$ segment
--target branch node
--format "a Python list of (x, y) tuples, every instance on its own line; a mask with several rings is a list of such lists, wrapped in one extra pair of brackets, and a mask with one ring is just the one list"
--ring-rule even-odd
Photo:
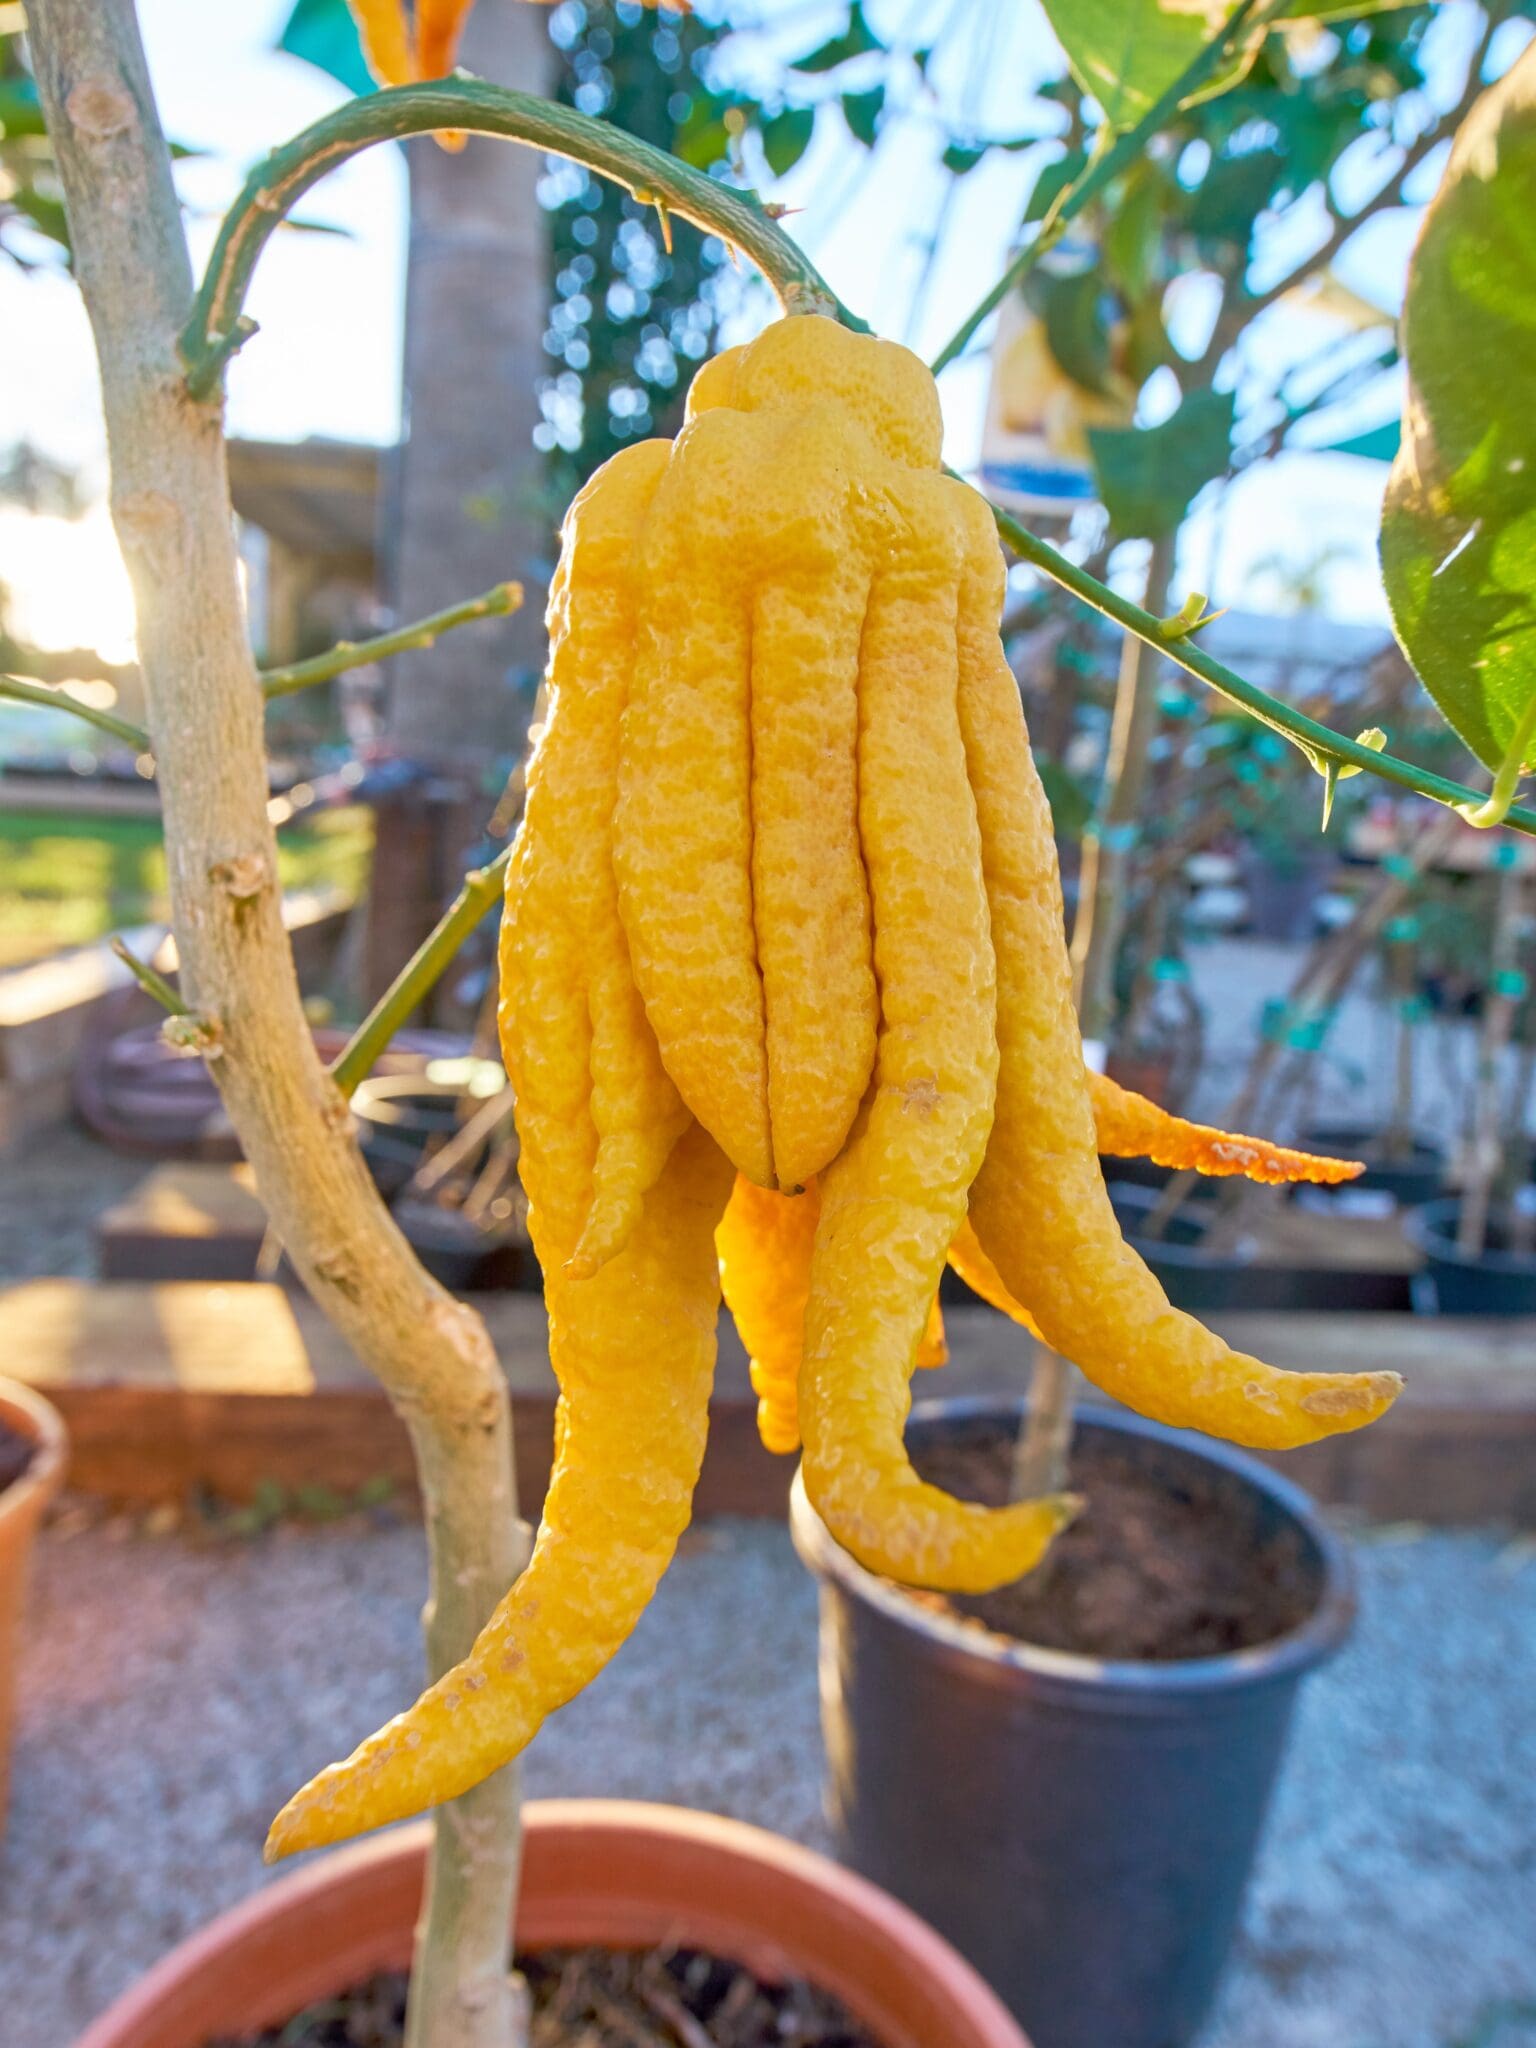
[(330, 1248), (316, 1253), (312, 1262), (316, 1275), (348, 1300), (355, 1301), (360, 1297), (361, 1289), (350, 1258), (343, 1248)]
[(182, 1010), (166, 1018), (161, 1027), (161, 1037), (166, 1044), (178, 1052), (188, 1056), (199, 1056), (206, 1060), (213, 1060), (224, 1056), (224, 1030), (216, 1017)]
[(207, 871), (209, 880), (221, 889), (236, 903), (243, 903), (258, 897), (272, 886), (273, 878), (271, 867), (265, 855), (257, 853), (244, 853), (213, 864)]
[(102, 80), (87, 78), (72, 88), (65, 102), (66, 111), (75, 130), (87, 143), (98, 146), (132, 129), (135, 123), (135, 109), (131, 97), (123, 90)]

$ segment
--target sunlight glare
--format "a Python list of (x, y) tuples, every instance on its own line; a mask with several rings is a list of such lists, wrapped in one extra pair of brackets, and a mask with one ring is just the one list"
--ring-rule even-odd
[(28, 514), (20, 508), (0, 507), (0, 582), (6, 591), (6, 624), (16, 638), (43, 649), (86, 647), (112, 662), (131, 662), (135, 657), (133, 596), (105, 502), (96, 504), (78, 520)]

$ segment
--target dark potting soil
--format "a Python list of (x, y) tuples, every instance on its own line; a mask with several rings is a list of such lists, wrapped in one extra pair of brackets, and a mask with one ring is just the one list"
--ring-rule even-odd
[[(921, 1605), (965, 1619), (1026, 1644), (1114, 1660), (1169, 1661), (1224, 1654), (1270, 1641), (1304, 1621), (1315, 1601), (1315, 1584), (1294, 1534), (1262, 1542), (1216, 1485), (1169, 1488), (1120, 1453), (1084, 1434), (1075, 1448), (1070, 1484), (1087, 1502), (1077, 1522), (1057, 1539), (1040, 1570), (984, 1596), (908, 1592)], [(988, 1421), (937, 1444), (912, 1446), (913, 1463), (923, 1478), (961, 1497), (998, 1507), (1007, 1501), (1014, 1451), (1013, 1435)]]
[[(749, 1969), (691, 1950), (618, 1951), (586, 1948), (535, 1952), (518, 1958), (532, 2001), (531, 2048), (880, 2048), (835, 1998), (801, 1981), (765, 1985)], [(275, 2030), (214, 2042), (209, 2048), (401, 2048), (407, 1980), (403, 1972), (382, 1973), (349, 1993), (313, 2006)]]
[(21, 1477), (31, 1462), (34, 1450), (32, 1441), (9, 1427), (4, 1421), (0, 1421), (0, 1493)]

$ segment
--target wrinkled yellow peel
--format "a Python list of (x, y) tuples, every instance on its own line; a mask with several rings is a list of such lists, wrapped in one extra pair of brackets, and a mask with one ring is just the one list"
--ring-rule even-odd
[(998, 971), (997, 1019), (1000, 1059), (996, 1108), (985, 1159), (970, 1193), (969, 1218), (1007, 1293), (1027, 1310), (1044, 1341), (1078, 1366), (1090, 1380), (1143, 1415), (1260, 1448), (1287, 1448), (1363, 1425), (1384, 1411), (1402, 1387), (1397, 1373), (1284, 1373), (1233, 1351), (1189, 1316), (1172, 1309), (1155, 1277), (1121, 1238), (1097, 1162), (1097, 1133), (1072, 1002), (1056, 859), (1048, 807), (1029, 751), (1018, 691), (996, 635), (1003, 583), (1000, 558), (982, 566), (979, 550), (961, 602), (961, 721), (979, 822)]
[[(679, 440), (628, 448), (571, 505), (550, 604), (549, 704), (508, 875), (501, 941), (501, 1029), (559, 1390), (553, 1476), (532, 1558), (459, 1666), (283, 1808), (268, 1853), (329, 1842), (457, 1796), (518, 1753), (550, 1712), (599, 1672), (636, 1623), (685, 1526), (703, 1451), (721, 1279), (750, 1352), (764, 1442), (788, 1452), (803, 1432), (806, 1489), (837, 1539), (874, 1570), (937, 1589), (983, 1591), (1029, 1571), (1077, 1505), (1067, 1495), (987, 1510), (919, 1481), (903, 1448), (912, 1370), (944, 1355), (936, 1289), (946, 1257), (974, 1288), (1141, 1413), (1264, 1447), (1295, 1445), (1372, 1419), (1397, 1393), (1397, 1375), (1284, 1374), (1233, 1352), (1169, 1303), (1117, 1230), (1098, 1166), (1099, 1147), (1259, 1178), (1347, 1178), (1351, 1168), (1183, 1122), (1086, 1074), (1070, 994), (1054, 842), (999, 633), (1004, 569), (987, 507), (940, 470), (940, 414), (932, 376), (910, 352), (802, 315), (701, 369)], [(401, 69), (399, 9), (358, 2), (380, 75)], [(425, 56), (448, 62), (463, 0), (428, 0), (417, 17)]]
[(1177, 1170), (1192, 1170), (1208, 1177), (1242, 1176), (1257, 1182), (1275, 1184), (1306, 1182), (1330, 1185), (1351, 1181), (1364, 1172), (1364, 1163), (1301, 1152), (1257, 1138), (1190, 1122), (1169, 1112), (1143, 1096), (1123, 1088), (1107, 1076), (1087, 1070), (1087, 1081), (1099, 1153), (1114, 1156), (1148, 1158), (1158, 1165)]

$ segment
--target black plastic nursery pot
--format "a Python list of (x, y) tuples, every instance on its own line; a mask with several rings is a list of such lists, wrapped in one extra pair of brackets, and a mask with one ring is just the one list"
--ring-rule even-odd
[(1457, 1251), (1456, 1241), (1461, 1209), (1460, 1198), (1448, 1197), (1411, 1210), (1403, 1219), (1404, 1232), (1425, 1257), (1424, 1269), (1414, 1282), (1414, 1306), (1422, 1312), (1456, 1316), (1536, 1316), (1536, 1252), (1510, 1250), (1510, 1218), (1508, 1210), (1497, 1205), (1491, 1210), (1484, 1251), (1474, 1257)]
[(371, 1076), (359, 1084), (351, 1098), (351, 1109), (358, 1126), (360, 1146), (381, 1192), (388, 1198), (403, 1188), (421, 1165), (433, 1140), (446, 1140), (458, 1129), (463, 1090), (455, 1084), (433, 1081), (420, 1074)]
[[(1447, 1165), (1444, 1149), (1427, 1138), (1415, 1136), (1399, 1150), (1389, 1150), (1386, 1134), (1370, 1127), (1328, 1124), (1304, 1130), (1295, 1141), (1300, 1149), (1325, 1155), (1364, 1161), (1366, 1171), (1340, 1192), (1373, 1191), (1390, 1196), (1403, 1208), (1435, 1201), (1444, 1188)], [(1321, 1191), (1308, 1189), (1309, 1197), (1315, 1198)]]
[(1161, 1198), (1159, 1190), (1116, 1179), (1110, 1180), (1110, 1198), (1127, 1241), (1150, 1268), (1175, 1306), (1190, 1311), (1406, 1311), (1411, 1307), (1410, 1276), (1404, 1271), (1317, 1265), (1300, 1266), (1259, 1261), (1242, 1241), (1226, 1252), (1207, 1251), (1204, 1240), (1219, 1211), (1209, 1195), (1180, 1204), (1161, 1237), (1148, 1237), (1145, 1226)]
[[(1180, 2048), (1194, 2039), (1211, 2005), (1239, 1915), (1302, 1679), (1342, 1645), (1354, 1615), (1348, 1555), (1299, 1490), (1244, 1455), (1115, 1412), (1082, 1416), (1079, 1444), (1098, 1444), (1170, 1489), (1199, 1489), (1249, 1532), (1257, 1555), (1273, 1542), (1291, 1547), (1311, 1604), (1290, 1632), (1239, 1652), (1172, 1662), (1116, 1662), (1032, 1647), (915, 1600), (860, 1567), (833, 1541), (796, 1480), (790, 1521), (798, 1552), (820, 1582), (820, 1664), (828, 1814), (841, 1858), (915, 1908), (968, 1956), (1006, 2000), (1038, 2048)], [(988, 1424), (1014, 1429), (1023, 1410), (1005, 1398), (919, 1404), (907, 1435), (917, 1449)]]

